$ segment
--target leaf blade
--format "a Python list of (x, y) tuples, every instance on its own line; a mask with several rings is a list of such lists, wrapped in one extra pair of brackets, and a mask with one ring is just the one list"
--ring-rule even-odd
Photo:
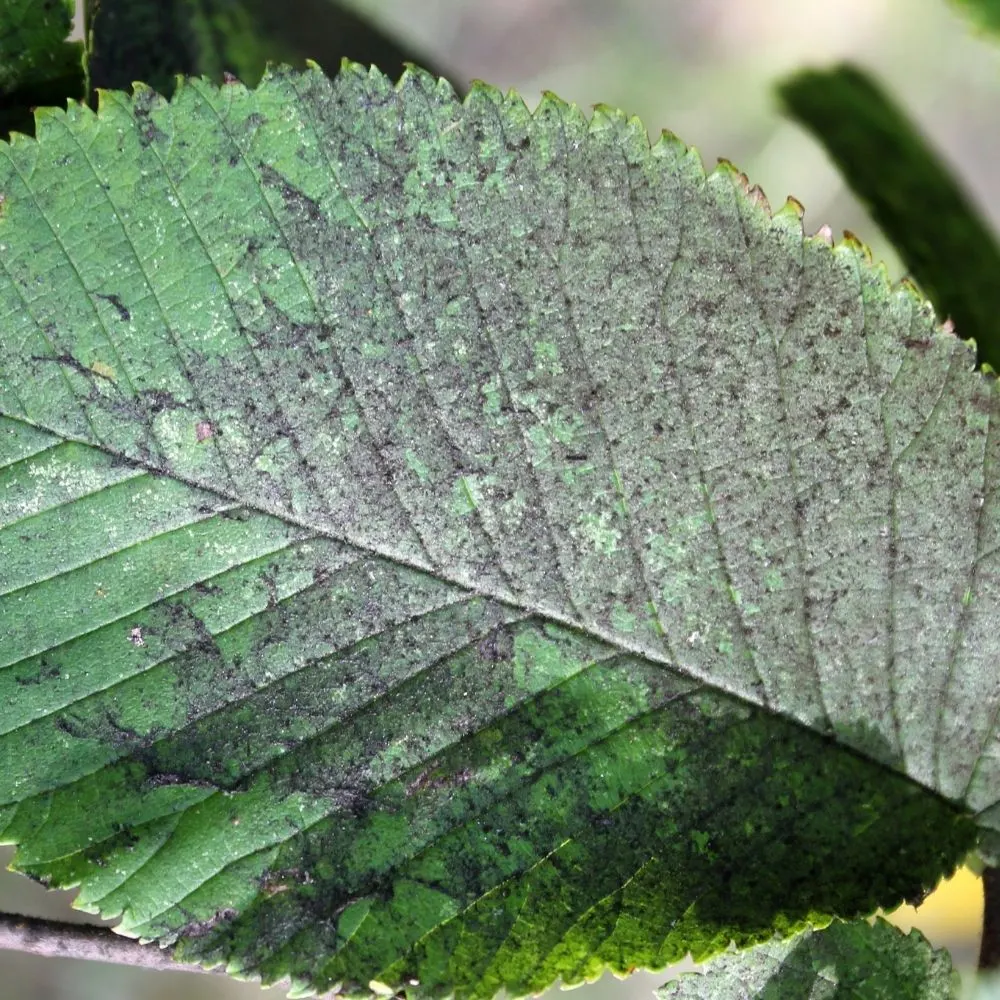
[[(96, 561), (33, 585), (71, 589), (25, 612), (8, 684), (25, 714), (0, 751), (12, 763), (0, 803), (19, 802), (5, 829), (23, 869), (63, 884), (83, 881), (86, 904), (123, 917), (127, 932), (179, 942), (179, 953), (318, 983), (420, 980), (426, 992), (534, 991), (553, 979), (711, 951), (921, 892), (972, 845), (971, 799), (952, 805), (916, 786), (943, 787), (910, 731), (936, 726), (940, 696), (972, 698), (965, 682), (949, 690), (937, 650), (956, 638), (980, 534), (967, 518), (896, 535), (897, 558), (929, 548), (946, 597), (924, 618), (919, 577), (900, 575), (891, 558), (893, 492), (909, 518), (988, 492), (985, 526), (995, 525), (987, 424), (962, 423), (995, 405), (992, 385), (911, 291), (892, 291), (854, 248), (804, 240), (793, 211), (772, 218), (731, 169), (710, 175), (672, 138), (650, 150), (639, 125), (605, 110), (592, 122), (551, 98), (532, 116), (516, 99), (479, 87), (462, 107), (431, 78), (412, 72), (399, 87), (352, 69), (332, 84), (318, 73), (273, 75), (258, 90), (185, 82), (170, 105), (147, 90), (105, 97), (97, 118), (82, 110), (45, 117), (39, 142), (4, 148), (10, 202), (4, 217), (1, 360), (7, 471), (62, 487), (102, 465), (173, 482), (147, 496), (153, 525), (187, 515), (191, 543), (172, 572), (126, 577), (100, 627), (72, 637), (43, 608), (92, 599)], [(30, 473), (52, 461), (35, 423), (76, 444), (77, 475)], [(962, 780), (993, 735), (985, 717), (944, 758)], [(893, 673), (892, 614), (913, 623), (907, 670)], [(956, 482), (930, 503), (916, 471), (940, 467)], [(54, 565), (25, 553), (17, 595)], [(974, 582), (984, 624), (996, 613), (987, 572)], [(87, 193), (85, 211), (68, 201), (64, 158)], [(955, 668), (976, 672), (991, 648), (982, 641)], [(758, 863), (766, 845), (782, 854), (778, 881)], [(845, 890), (839, 867), (867, 876)], [(803, 890), (815, 863), (830, 877)], [(56, 300), (36, 292), (60, 274)], [(620, 217), (629, 236), (596, 224)], [(27, 503), (61, 503), (29, 488)]]
[(880, 918), (873, 924), (836, 922), (823, 930), (811, 931), (796, 939), (771, 943), (745, 955), (727, 955), (712, 963), (704, 976), (686, 975), (656, 991), (660, 1000), (693, 1000), (711, 997), (768, 997), (777, 1000), (794, 1000), (814, 995), (813, 990), (847, 990), (860, 1000), (892, 995), (917, 1000), (950, 1000), (961, 995), (960, 984), (946, 950), (936, 950), (915, 930), (906, 935)]

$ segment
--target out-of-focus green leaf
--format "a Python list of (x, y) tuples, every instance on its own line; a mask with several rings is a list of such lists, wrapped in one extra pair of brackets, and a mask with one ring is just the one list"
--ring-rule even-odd
[(0, 147), (0, 824), (20, 869), (54, 885), (81, 885), (79, 904), (120, 919), (123, 932), (174, 945), (179, 955), (311, 989), (427, 997), (535, 993), (550, 984), (716, 952), (919, 895), (971, 848), (977, 828), (999, 827), (1000, 400), (994, 382), (912, 287), (893, 288), (857, 245), (804, 237), (795, 205), (775, 213), (731, 166), (706, 174), (698, 157), (670, 135), (651, 148), (643, 124), (605, 107), (586, 116), (549, 95), (532, 114), (517, 96), (478, 85), (463, 104), (446, 83), (412, 71), (398, 85), (354, 65), (337, 75), (275, 71), (256, 88), (187, 80), (169, 102), (145, 87), (40, 116), (39, 137)]
[(51, 105), (64, 106), (68, 97), (79, 101), (85, 97), (85, 87), (82, 43), (66, 41), (71, 30), (74, 7), (74, 0), (0, 0), (0, 137), (7, 137), (12, 130), (32, 134), (34, 130), (31, 108)]
[(980, 359), (1000, 369), (1000, 247), (985, 221), (954, 177), (903, 112), (865, 73), (849, 65), (826, 71), (808, 70), (782, 82), (778, 92), (789, 114), (811, 131), (828, 152), (850, 185), (894, 245), (911, 274), (932, 301), (941, 316), (952, 318), (960, 337), (976, 339)]
[(982, 30), (995, 34), (1000, 34), (1000, 0), (951, 0), (952, 5), (958, 9)]
[(394, 79), (400, 75), (406, 62), (427, 64), (421, 54), (389, 35), (376, 24), (333, 0), (118, 0), (85, 0), (92, 40), (91, 71), (94, 87), (125, 88), (139, 80), (168, 95), (173, 91), (177, 74), (206, 75), (220, 83), (226, 72), (253, 86), (259, 80), (268, 62), (304, 67), (306, 60), (314, 60), (331, 73), (336, 72), (344, 58), (366, 65), (375, 65)]
[(966, 990), (962, 995), (962, 1000), (996, 1000), (1000, 995), (1000, 971), (979, 971), (971, 981), (964, 984)]
[(872, 925), (866, 921), (836, 922), (821, 931), (810, 931), (792, 939), (772, 941), (751, 951), (728, 953), (710, 962), (704, 974), (691, 974), (669, 983), (657, 991), (658, 1000), (831, 1000), (842, 997), (852, 1000), (956, 1000), (961, 995), (960, 982), (946, 950), (935, 950), (916, 929), (907, 935), (880, 918)]

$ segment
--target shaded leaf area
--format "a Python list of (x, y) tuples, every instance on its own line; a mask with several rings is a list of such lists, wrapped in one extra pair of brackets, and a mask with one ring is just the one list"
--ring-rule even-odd
[(208, 76), (218, 83), (227, 72), (254, 86), (260, 79), (268, 62), (302, 66), (312, 58), (333, 74), (344, 59), (378, 67), (394, 79), (401, 75), (407, 62), (427, 63), (422, 54), (336, 0), (236, 0), (86, 0), (89, 22), (92, 27), (91, 75), (95, 86), (105, 88), (127, 88), (140, 79), (165, 95), (173, 92), (178, 74)]
[(854, 1000), (955, 1000), (962, 995), (958, 976), (946, 950), (935, 950), (916, 929), (907, 935), (880, 918), (873, 925), (861, 920), (849, 923), (837, 921), (821, 931), (811, 931), (793, 939), (768, 943), (750, 952), (724, 955), (710, 963), (705, 975), (686, 975), (656, 991), (658, 1000), (832, 1000), (839, 997)]
[(550, 97), (532, 115), (517, 98), (480, 85), (460, 104), (446, 84), (412, 71), (399, 84), (352, 66), (331, 82), (317, 71), (273, 73), (257, 89), (187, 80), (169, 103), (146, 88), (40, 117), (39, 137), (0, 148), (0, 414), (3, 420), (0, 556), (0, 820), (21, 869), (59, 886), (82, 882), (81, 904), (121, 918), (125, 932), (175, 943), (179, 954), (302, 987), (486, 996), (673, 960), (919, 895), (966, 852), (979, 824), (997, 826), (997, 550), (995, 385), (912, 289), (892, 289), (858, 246), (804, 238), (794, 205), (775, 214), (731, 167), (711, 173), (671, 135), (650, 147), (641, 123), (602, 107), (591, 119)]
[(996, 0), (951, 0), (953, 6), (959, 10), (982, 30), (994, 34), (1000, 34), (1000, 2)]
[(744, 945), (812, 919), (917, 896), (973, 844), (973, 828), (942, 801), (829, 741), (606, 644), (270, 517), (219, 502), (219, 497), (3, 420), (1, 549), (31, 557), (6, 570), (0, 610), (10, 631), (3, 644), (0, 802), (15, 803), (3, 820), (3, 839), (20, 843), (16, 867), (54, 886), (83, 885), (77, 905), (122, 918), (122, 930), (145, 938), (181, 939), (178, 954), (274, 979), (290, 973), (304, 984), (365, 992), (372, 978), (394, 987), (420, 982), (420, 995), (491, 996), (504, 986), (519, 995), (597, 975), (602, 968), (661, 967), (689, 952), (708, 956), (734, 939)]
[(960, 336), (977, 341), (979, 360), (1000, 368), (1000, 280), (1000, 248), (981, 211), (976, 207), (952, 173), (906, 115), (870, 77), (853, 66), (845, 65), (826, 71), (806, 70), (781, 83), (778, 91), (788, 113), (815, 136), (893, 244), (910, 273), (934, 303), (940, 315), (952, 318)]
[(33, 108), (48, 105), (64, 106), (68, 98), (82, 99), (85, 95), (82, 43), (66, 41), (72, 26), (74, 2), (69, 0), (0, 0), (0, 136), (5, 138), (14, 130), (28, 134), (34, 134)]

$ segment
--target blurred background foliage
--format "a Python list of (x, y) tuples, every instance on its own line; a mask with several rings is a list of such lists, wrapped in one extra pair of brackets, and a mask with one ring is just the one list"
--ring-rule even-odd
[[(1000, 53), (939, 0), (759, 0), (537, 0), (351, 0), (343, 6), (379, 25), (407, 53), (418, 53), (462, 89), (475, 77), (518, 91), (533, 105), (545, 88), (585, 108), (603, 101), (640, 116), (653, 137), (666, 127), (699, 149), (708, 165), (723, 156), (739, 165), (777, 207), (790, 194), (805, 204), (808, 231), (827, 223), (837, 235), (844, 228), (857, 233), (898, 279), (905, 274), (898, 258), (814, 139), (781, 114), (773, 85), (796, 70), (849, 60), (871, 72), (906, 109), (954, 171), (995, 229), (1000, 221), (1000, 100)], [(259, 986), (185, 973), (158, 973), (0, 952), (1, 994), (27, 1000), (167, 1000), (182, 990), (186, 1000), (260, 997)], [(891, 917), (904, 928), (919, 926), (935, 945), (950, 947), (960, 968), (974, 965), (981, 923), (982, 893), (978, 877), (964, 869), (932, 895), (918, 911), (906, 906)], [(19, 876), (0, 873), (0, 909), (67, 919), (72, 893), (48, 893)], [(591, 1000), (649, 996), (664, 974), (638, 974), (623, 985), (608, 979), (585, 989)], [(263, 0), (280, 19), (294, 17), (296, 5), (289, 0)], [(295, 23), (292, 34), (308, 33), (315, 25)], [(0, 848), (0, 862), (8, 862), (11, 851)]]

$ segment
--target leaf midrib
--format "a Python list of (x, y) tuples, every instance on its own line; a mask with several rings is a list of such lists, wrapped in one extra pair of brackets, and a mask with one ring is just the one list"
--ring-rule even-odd
[(471, 596), (483, 598), (576, 631), (605, 643), (620, 653), (637, 656), (676, 671), (684, 676), (703, 682), (727, 695), (777, 716), (782, 715), (780, 711), (753, 701), (719, 683), (717, 678), (703, 675), (694, 669), (673, 662), (661, 652), (628, 642), (620, 635), (593, 623), (584, 623), (543, 605), (533, 606), (509, 594), (499, 593), (447, 570), (403, 556), (393, 549), (334, 532), (326, 525), (297, 516), (259, 500), (249, 500), (230, 491), (155, 466), (94, 442), (27, 419), (23, 416), (0, 410), (1, 416), (56, 436), (62, 441), (75, 443), (106, 454), (155, 476), (167, 478), (216, 496), (225, 501), (249, 510), (275, 518), (286, 524), (302, 528), (354, 549), (363, 554), (384, 559), (396, 566), (426, 574), (441, 582), (461, 589)]
[[(833, 731), (824, 731), (811, 727), (795, 716), (769, 704), (765, 705), (748, 698), (744, 693), (727, 688), (718, 677), (681, 663), (671, 661), (662, 651), (628, 642), (624, 637), (591, 622), (585, 623), (542, 605), (533, 606), (509, 594), (502, 594), (452, 572), (405, 557), (387, 547), (336, 533), (327, 525), (297, 516), (258, 499), (251, 500), (221, 488), (155, 466), (94, 442), (30, 420), (21, 415), (0, 410), (0, 416), (55, 436), (62, 442), (73, 442), (102, 453), (158, 477), (167, 478), (218, 497), (222, 500), (312, 532), (327, 539), (352, 548), (363, 555), (383, 559), (395, 566), (423, 573), (438, 581), (460, 589), (469, 596), (482, 598), (549, 623), (570, 629), (607, 645), (619, 655), (632, 655), (666, 668), (750, 707), (791, 723), (813, 736), (817, 736), (895, 776), (902, 776), (919, 788), (945, 802), (955, 810), (960, 805), (943, 796), (940, 791), (858, 747), (841, 741)], [(993, 803), (976, 812), (976, 816), (986, 812), (997, 803)]]

